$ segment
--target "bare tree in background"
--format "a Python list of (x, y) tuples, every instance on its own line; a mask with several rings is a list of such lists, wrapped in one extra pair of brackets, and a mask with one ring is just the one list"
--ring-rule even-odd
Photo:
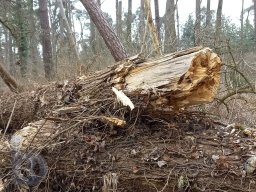
[(201, 0), (196, 0), (196, 13), (195, 28), (195, 45), (200, 45), (201, 41)]
[(47, 0), (39, 0), (39, 12), (40, 22), (42, 33), (41, 37), (42, 39), (42, 46), (44, 66), (45, 73), (45, 77), (49, 80), (51, 80), (55, 78), (56, 74), (56, 69), (53, 62), (52, 55), (52, 46), (51, 41), (50, 28), (48, 14)]
[(140, 4), (140, 8), (139, 23), (139, 36), (141, 46), (143, 42), (143, 40), (144, 34), (143, 36), (145, 29), (145, 13), (144, 4), (144, 0), (141, 0)]
[(73, 49), (76, 59), (77, 68), (78, 70), (78, 66), (81, 64), (80, 59), (79, 53), (78, 49), (76, 45), (76, 40), (74, 36), (70, 26), (67, 18), (65, 14), (64, 6), (63, 5), (63, 1), (61, 0), (57, 0), (57, 3), (59, 7), (60, 11), (60, 15), (62, 19), (64, 24), (67, 31), (68, 41), (69, 39), (69, 44), (70, 44), (72, 49)]
[(86, 9), (92, 20), (99, 31), (112, 55), (114, 57), (115, 61), (119, 61), (124, 59), (128, 57), (128, 56), (127, 52), (125, 48), (122, 44), (120, 40), (115, 32), (107, 21), (102, 12), (98, 4), (93, 0), (80, 0)]
[(175, 5), (174, 0), (167, 0), (166, 4), (165, 21), (164, 23), (165, 27), (165, 31), (164, 48), (165, 52), (173, 52), (177, 50), (177, 39), (176, 34), (175, 17)]
[(121, 38), (122, 34), (122, 1), (118, 1), (117, 13), (116, 22), (116, 29), (118, 37)]
[(159, 42), (161, 40), (160, 37), (160, 29), (161, 27), (160, 23), (159, 8), (159, 1), (158, 0), (154, 0), (155, 10), (155, 19), (157, 31)]
[(179, 47), (180, 41), (180, 25), (179, 18), (178, 3), (177, 5), (178, 1), (178, 0), (176, 2), (176, 15), (177, 29), (177, 47)]
[(207, 0), (207, 4), (206, 17), (206, 28), (209, 28), (211, 19), (211, 0)]
[(241, 52), (243, 52), (244, 44), (244, 0), (242, 0), (242, 4), (241, 8), (242, 6), (241, 11), (240, 20), (241, 24), (240, 31), (240, 40)]
[(222, 18), (222, 14), (223, 0), (219, 0), (218, 3), (217, 13), (216, 17), (215, 32), (215, 47), (218, 51), (220, 44), (220, 38), (221, 32), (222, 20), (221, 22)]
[(253, 4), (254, 16), (254, 39), (256, 45), (256, 0), (253, 0)]
[(132, 33), (131, 30), (132, 26), (131, 28), (132, 22), (132, 0), (128, 0), (128, 9), (127, 24), (127, 29), (126, 40), (129, 44), (130, 43), (132, 42), (131, 33)]

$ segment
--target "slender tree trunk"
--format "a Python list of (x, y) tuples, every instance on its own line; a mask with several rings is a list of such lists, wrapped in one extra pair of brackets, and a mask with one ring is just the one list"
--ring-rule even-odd
[(91, 18), (90, 21), (90, 46), (94, 55), (95, 54), (97, 53), (96, 50), (96, 39), (95, 36), (96, 38), (95, 31), (95, 26)]
[(119, 61), (124, 59), (128, 57), (128, 55), (125, 48), (122, 44), (120, 40), (117, 35), (107, 21), (102, 12), (99, 6), (95, 1), (89, 0), (80, 0), (86, 9), (90, 17), (93, 21), (99, 32), (103, 38), (107, 46), (115, 60), (115, 61)]
[(240, 32), (240, 41), (241, 53), (243, 53), (244, 45), (244, 0), (242, 0), (241, 17), (240, 15), (240, 19), (241, 23)]
[(144, 0), (141, 0), (140, 4), (140, 8), (139, 23), (139, 33), (140, 45), (142, 46), (144, 34), (145, 28), (145, 17), (144, 4)]
[(155, 19), (157, 31), (159, 41), (161, 41), (160, 34), (160, 30), (161, 26), (160, 22), (159, 9), (159, 4), (158, 0), (154, 0), (155, 10)]
[(150, 0), (146, 0), (144, 1), (145, 9), (145, 13), (147, 20), (147, 26), (150, 31), (151, 38), (153, 43), (154, 50), (158, 55), (162, 55), (162, 53), (161, 49), (160, 44), (157, 33), (157, 30), (154, 24), (151, 11), (151, 7)]
[(201, 41), (201, 0), (196, 0), (196, 13), (195, 28), (195, 44), (196, 46), (200, 45)]
[(216, 19), (215, 30), (215, 47), (219, 52), (218, 48), (219, 50), (220, 42), (221, 29), (222, 21), (222, 12), (223, 0), (219, 0), (218, 4), (217, 13)]
[[(0, 38), (0, 63), (3, 64), (5, 63), (4, 55), (2, 47), (2, 39), (3, 38)], [(3, 33), (3, 30), (0, 26), (0, 37), (1, 37), (2, 37)]]
[(30, 53), (30, 57), (32, 61), (32, 73), (33, 77), (37, 77), (38, 75), (38, 55), (39, 57), (38, 50), (37, 45), (38, 45), (36, 29), (36, 22), (35, 13), (34, 9), (33, 0), (30, 0), (29, 5), (29, 9), (31, 14), (30, 21)]
[(122, 1), (119, 1), (118, 3), (117, 18), (117, 34), (120, 39), (121, 39), (122, 35)]
[(127, 33), (126, 40), (128, 44), (131, 44), (132, 40), (131, 36), (132, 34), (132, 29), (131, 31), (132, 23), (132, 0), (128, 0), (128, 9), (127, 24)]
[(68, 34), (69, 43), (71, 46), (74, 52), (76, 58), (77, 70), (81, 63), (80, 60), (79, 52), (78, 49), (76, 45), (76, 41), (71, 28), (69, 24), (68, 20), (65, 14), (63, 3), (63, 1), (61, 0), (57, 0), (58, 5), (60, 10), (60, 14), (66, 29)]
[(45, 77), (49, 80), (51, 80), (55, 78), (56, 74), (56, 69), (53, 62), (52, 53), (52, 48), (51, 39), (49, 22), (48, 13), (47, 0), (39, 0), (39, 12), (40, 22), (42, 33), (42, 46), (44, 66), (45, 73)]
[(206, 17), (206, 28), (209, 28), (211, 20), (211, 7), (210, 9), (211, 4), (211, 0), (207, 0), (207, 4)]
[(177, 28), (177, 47), (179, 47), (180, 43), (180, 27), (179, 18), (179, 14), (178, 9), (179, 11), (178, 7), (178, 3), (177, 5), (178, 0), (176, 2), (176, 14)]
[(256, 0), (253, 0), (254, 16), (254, 35), (255, 47), (256, 49)]
[(9, 70), (11, 75), (14, 76), (16, 75), (16, 72), (14, 63), (14, 59), (13, 46), (13, 42), (12, 35), (9, 31), (9, 38), (8, 42), (9, 52), (9, 60), (10, 66)]
[(8, 39), (8, 32), (5, 28), (4, 30), (5, 44), (4, 46), (5, 50), (5, 56), (4, 61), (6, 68), (9, 68), (9, 58), (8, 60), (9, 56), (9, 52)]
[(167, 0), (166, 4), (165, 21), (165, 36), (164, 45), (164, 49), (166, 53), (168, 52), (172, 52), (176, 51), (177, 47), (176, 27), (175, 24), (175, 5), (174, 0)]

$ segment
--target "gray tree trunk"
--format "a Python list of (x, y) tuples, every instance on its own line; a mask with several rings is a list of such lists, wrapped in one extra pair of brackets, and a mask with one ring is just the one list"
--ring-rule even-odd
[(159, 41), (161, 40), (160, 35), (160, 30), (161, 26), (160, 22), (159, 9), (159, 4), (158, 0), (154, 0), (155, 10), (155, 20), (157, 31), (157, 33)]
[(76, 41), (71, 28), (69, 24), (69, 22), (65, 14), (63, 3), (63, 1), (61, 0), (57, 0), (57, 4), (58, 4), (60, 10), (60, 14), (66, 29), (67, 30), (69, 43), (70, 44), (72, 49), (73, 49), (77, 62), (77, 65), (80, 65), (80, 58), (78, 49), (76, 45)]
[(218, 4), (217, 13), (216, 19), (215, 30), (215, 47), (219, 52), (220, 40), (221, 31), (222, 21), (222, 12), (223, 0), (219, 0)]
[(241, 24), (240, 31), (240, 41), (241, 53), (243, 53), (244, 43), (244, 0), (242, 0), (242, 4), (241, 8), (242, 6), (241, 11), (240, 20)]
[(28, 34), (26, 21), (24, 19), (25, 12), (24, 3), (23, 4), (22, 0), (17, 0), (16, 2), (16, 6), (17, 12), (16, 17), (18, 28), (18, 35), (16, 41), (17, 39), (18, 49), (19, 60), (18, 64), (20, 65), (20, 69), (21, 75), (22, 77), (26, 77), (27, 73), (28, 55)]
[(139, 33), (140, 45), (142, 45), (143, 41), (144, 34), (145, 28), (145, 17), (144, 4), (144, 0), (141, 0), (140, 4), (140, 8), (139, 23)]
[(117, 23), (117, 34), (120, 39), (122, 36), (122, 1), (119, 1), (118, 3), (117, 18), (116, 17)]
[(196, 13), (195, 28), (195, 44), (196, 46), (200, 45), (201, 41), (201, 0), (196, 0)]
[(175, 24), (175, 5), (174, 0), (167, 0), (166, 4), (165, 21), (165, 33), (164, 46), (164, 50), (167, 54), (167, 52), (172, 52), (176, 51), (177, 47), (176, 27)]
[(253, 0), (253, 4), (254, 14), (254, 35), (255, 47), (256, 49), (256, 0)]
[(52, 54), (52, 45), (51, 41), (50, 28), (48, 14), (47, 0), (39, 0), (39, 14), (40, 22), (42, 33), (42, 46), (44, 66), (45, 73), (45, 77), (49, 80), (51, 80), (55, 78), (56, 76), (56, 69), (53, 61)]
[(210, 24), (211, 20), (211, 7), (210, 9), (211, 0), (207, 0), (207, 4), (206, 17), (206, 27), (209, 28), (209, 27), (211, 23)]
[(127, 29), (126, 40), (128, 44), (131, 44), (132, 40), (132, 29), (131, 31), (132, 25), (132, 0), (128, 0), (128, 9), (127, 24)]

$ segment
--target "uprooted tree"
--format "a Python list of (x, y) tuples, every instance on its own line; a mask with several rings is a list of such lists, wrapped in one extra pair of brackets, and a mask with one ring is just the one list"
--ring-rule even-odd
[(151, 59), (144, 59), (138, 55), (127, 58), (127, 53), (115, 34), (105, 22), (97, 25), (97, 17), (93, 18), (93, 10), (100, 11), (93, 1), (81, 0), (91, 16), (97, 27), (103, 26), (110, 31), (108, 38), (103, 39), (111, 50), (112, 55), (119, 51), (114, 57), (118, 62), (104, 70), (72, 80), (41, 86), (34, 90), (15, 94), (5, 94), (0, 97), (0, 125), (2, 129), (0, 147), (1, 175), (3, 186), (10, 191), (20, 190), (55, 191), (165, 191), (244, 191), (255, 190), (255, 186), (250, 184), (256, 179), (252, 174), (254, 170), (255, 159), (251, 159), (244, 167), (248, 155), (253, 154), (252, 148), (254, 144), (253, 139), (255, 131), (231, 125), (221, 129), (209, 118), (198, 112), (187, 111), (184, 107), (212, 101), (220, 84), (220, 77), (221, 59), (208, 48), (197, 47)]

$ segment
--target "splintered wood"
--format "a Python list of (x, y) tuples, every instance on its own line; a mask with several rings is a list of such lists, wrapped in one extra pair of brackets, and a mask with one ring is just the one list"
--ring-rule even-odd
[[(212, 101), (218, 89), (220, 82), (220, 70), (222, 62), (220, 58), (208, 48), (203, 48), (197, 47), (188, 50), (177, 52), (139, 64), (135, 66), (127, 65), (126, 70), (118, 70), (119, 73), (114, 78), (114, 82), (116, 83), (116, 87), (123, 89), (128, 95), (137, 95), (144, 96), (144, 101), (147, 102), (156, 107), (178, 107), (178, 108)], [(129, 72), (127, 72), (127, 68), (130, 68)]]

